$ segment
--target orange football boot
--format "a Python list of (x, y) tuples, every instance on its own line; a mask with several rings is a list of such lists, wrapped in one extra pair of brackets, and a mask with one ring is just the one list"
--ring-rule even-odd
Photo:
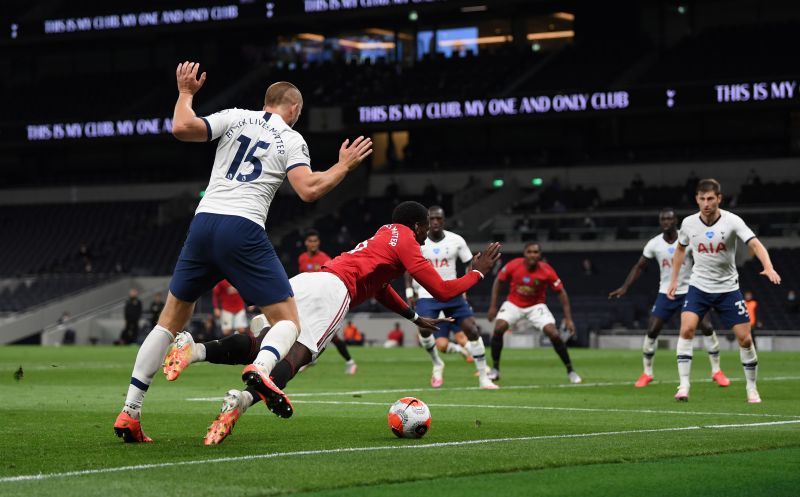
[(277, 387), (270, 377), (261, 372), (253, 363), (244, 368), (242, 375), (242, 380), (249, 386), (254, 388), (269, 410), (282, 418), (288, 418), (292, 416), (293, 412), (293, 408), (290, 400), (281, 389)]
[(122, 438), (125, 443), (129, 443), (152, 442), (152, 439), (145, 434), (142, 430), (140, 420), (134, 419), (127, 412), (122, 411), (116, 419), (114, 426), (114, 431), (117, 436)]
[(223, 440), (232, 433), (233, 428), (243, 412), (241, 408), (241, 392), (237, 390), (229, 390), (223, 400), (223, 404), (219, 414), (209, 427), (204, 440), (204, 445), (216, 445), (222, 443)]
[(642, 374), (637, 380), (635, 383), (635, 387), (637, 388), (641, 388), (646, 387), (649, 383), (653, 381), (654, 377), (646, 374), (647, 373), (642, 373)]
[(720, 370), (712, 376), (712, 380), (716, 382), (720, 387), (725, 387), (729, 386), (731, 382), (726, 376), (722, 370)]

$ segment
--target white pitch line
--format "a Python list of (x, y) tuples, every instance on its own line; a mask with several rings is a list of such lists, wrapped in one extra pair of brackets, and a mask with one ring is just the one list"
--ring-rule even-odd
[[(491, 405), (469, 404), (452, 404), (428, 403), (428, 407), (461, 408), (509, 409), (555, 411), (592, 412), (627, 413), (696, 415), (717, 416), (773, 417), (782, 418), (800, 418), (800, 415), (757, 413), (706, 412), (667, 410), (635, 409), (614, 409), (563, 407), (512, 405)], [(315, 404), (350, 405), (384, 406), (387, 404), (382, 402), (348, 401), (331, 401), (299, 400), (294, 403)]]
[(0, 483), (7, 483), (27, 481), (37, 481), (76, 476), (84, 476), (131, 471), (139, 471), (145, 469), (160, 469), (181, 466), (248, 461), (285, 457), (334, 454), (391, 450), (408, 450), (438, 448), (481, 444), (515, 442), (561, 439), (573, 439), (621, 435), (675, 432), (708, 429), (720, 429), (757, 427), (794, 424), (799, 424), (800, 420), (783, 421), (722, 425), (699, 425), (684, 427), (617, 431), (519, 437), (509, 437), (423, 444), (361, 447), (283, 452), (231, 457), (136, 465), (76, 471), (30, 475), (24, 475), (0, 478)]
[[(346, 396), (393, 393), (426, 392), (479, 391), (481, 387), (454, 387), (450, 388), (410, 387), (401, 389), (362, 390), (333, 392), (298, 392), (289, 394), (291, 399), (304, 397), (323, 396)], [(578, 388), (608, 386), (631, 386), (633, 382), (597, 382), (595, 383), (571, 384), (550, 384), (502, 386), (500, 390), (522, 390), (556, 388)], [(761, 378), (757, 381), (791, 381), (800, 380), (800, 376), (787, 376), (783, 377)], [(195, 397), (186, 399), (190, 401), (220, 401), (223, 397)], [(651, 385), (676, 383), (656, 380)], [(744, 378), (731, 378), (732, 382), (744, 381)]]

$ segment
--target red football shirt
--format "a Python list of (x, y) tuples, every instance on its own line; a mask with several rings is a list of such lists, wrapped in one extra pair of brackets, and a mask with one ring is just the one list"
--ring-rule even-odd
[(245, 306), (244, 302), (237, 289), (230, 284), (227, 280), (222, 280), (214, 287), (212, 295), (212, 304), (215, 309), (220, 308), (228, 312), (237, 313), (244, 310)]
[(374, 297), (391, 310), (402, 313), (408, 307), (404, 300), (388, 284), (408, 271), (412, 277), (430, 292), (436, 300), (443, 302), (454, 298), (478, 283), (483, 277), (476, 271), (471, 271), (462, 277), (454, 280), (444, 281), (429, 262), (422, 256), (419, 243), (417, 242), (411, 229), (402, 225), (389, 224), (381, 227), (373, 237), (357, 245), (353, 250), (341, 254), (325, 265), (322, 270), (337, 275), (345, 284), (351, 298), (351, 307), (357, 306), (369, 298)]
[(524, 258), (520, 257), (508, 262), (501, 270), (498, 276), (500, 281), (510, 281), (510, 288), (507, 300), (519, 307), (523, 308), (544, 303), (547, 288), (559, 293), (563, 288), (563, 284), (554, 269), (547, 262), (539, 261), (533, 270), (528, 270)]
[(311, 256), (307, 252), (303, 252), (298, 258), (298, 263), (299, 273), (310, 272), (319, 272), (324, 264), (331, 260), (331, 257), (323, 251), (318, 251), (315, 255)]

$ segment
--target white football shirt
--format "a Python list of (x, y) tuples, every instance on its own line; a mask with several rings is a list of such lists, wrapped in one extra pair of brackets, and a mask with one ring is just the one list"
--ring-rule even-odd
[[(660, 276), (659, 293), (667, 293), (671, 279), (672, 267), (672, 258), (678, 243), (678, 238), (672, 243), (668, 243), (664, 238), (662, 233), (648, 241), (644, 248), (642, 255), (646, 258), (655, 260), (659, 266), (660, 272)], [(692, 270), (693, 260), (690, 249), (687, 249), (687, 254), (679, 274), (678, 285), (676, 294), (682, 295), (688, 292), (689, 280)]]
[(712, 225), (706, 225), (702, 220), (699, 213), (684, 218), (679, 233), (679, 244), (690, 247), (694, 257), (694, 264), (692, 274), (690, 278), (690, 285), (708, 293), (724, 293), (739, 290), (738, 273), (735, 264), (735, 258), (737, 238), (746, 243), (756, 236), (740, 217), (730, 212), (720, 209), (718, 219)]
[(195, 213), (210, 213), (241, 216), (264, 227), (270, 204), (289, 170), (295, 167), (311, 166), (307, 144), (301, 135), (286, 124), (280, 116), (262, 111), (254, 111), (234, 108), (221, 111), (203, 118), (208, 128), (208, 141), (219, 139), (210, 181)]
[[(440, 241), (436, 242), (427, 237), (421, 248), (421, 252), (424, 258), (430, 261), (443, 280), (453, 280), (457, 278), (456, 265), (456, 258), (460, 259), (462, 263), (467, 263), (474, 257), (463, 237), (450, 231), (444, 230), (444, 236)], [(417, 290), (419, 298), (434, 298), (431, 294), (414, 280), (413, 287)]]

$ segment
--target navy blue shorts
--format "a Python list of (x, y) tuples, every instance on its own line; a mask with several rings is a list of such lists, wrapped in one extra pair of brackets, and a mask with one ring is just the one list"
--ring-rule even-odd
[(683, 312), (692, 312), (698, 315), (702, 320), (709, 309), (715, 309), (722, 322), (727, 328), (731, 328), (735, 325), (750, 322), (750, 318), (745, 303), (743, 296), (740, 290), (723, 293), (707, 293), (690, 285), (684, 304)]
[(681, 310), (684, 304), (685, 294), (676, 295), (674, 300), (670, 300), (665, 293), (659, 293), (653, 306), (651, 312), (652, 316), (659, 318), (664, 322), (668, 322), (675, 313)]
[(451, 324), (444, 323), (439, 325), (439, 331), (433, 333), (436, 338), (448, 338), (451, 331), (456, 332), (460, 330), (461, 323), (466, 319), (474, 316), (473, 310), (463, 296), (459, 296), (451, 300), (443, 303), (431, 298), (423, 298), (418, 300), (414, 309), (420, 316), (434, 319), (439, 317), (440, 312), (444, 312), (445, 317), (455, 318), (455, 322)]
[(261, 306), (277, 303), (285, 300), (293, 294), (287, 275), (264, 229), (255, 223), (243, 217), (205, 213), (200, 213), (194, 217), (176, 265), (170, 284), (170, 292), (179, 299), (188, 302), (194, 302), (223, 279), (227, 279), (239, 292), (246, 303)]

